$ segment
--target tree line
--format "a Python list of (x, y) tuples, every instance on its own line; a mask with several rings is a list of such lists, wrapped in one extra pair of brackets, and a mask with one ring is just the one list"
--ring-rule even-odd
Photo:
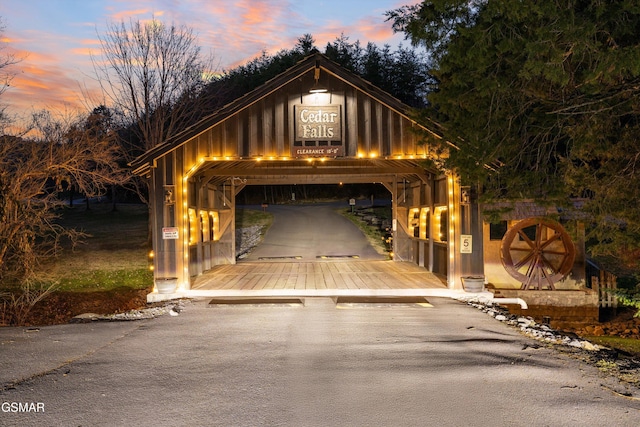
[(560, 207), (565, 217), (582, 219), (586, 224), (587, 247), (590, 255), (597, 257), (615, 271), (630, 273), (638, 284), (640, 265), (640, 61), (640, 7), (636, 1), (544, 0), (529, 2), (514, 0), (433, 0), (386, 12), (394, 30), (405, 34), (412, 44), (426, 49), (432, 62), (430, 72), (436, 84), (427, 97), (428, 107), (415, 112), (417, 120), (439, 122), (445, 139), (455, 144), (456, 150), (440, 147), (449, 154), (441, 166), (458, 172), (465, 184), (478, 186), (482, 203), (489, 203), (529, 199), (542, 205)]

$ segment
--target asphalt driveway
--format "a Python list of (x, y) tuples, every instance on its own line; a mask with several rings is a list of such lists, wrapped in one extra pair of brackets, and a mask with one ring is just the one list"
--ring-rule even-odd
[(274, 215), (274, 220), (272, 225), (265, 235), (263, 241), (248, 254), (247, 260), (259, 260), (263, 258), (297, 258), (303, 260), (314, 260), (319, 257), (328, 256), (356, 256), (360, 259), (385, 259), (389, 257), (376, 252), (362, 232), (349, 220), (335, 211), (341, 204), (313, 204), (309, 205), (270, 205), (268, 211)]
[(179, 315), (139, 321), (79, 324), (44, 327), (34, 332), (24, 328), (0, 328), (0, 373), (2, 382), (0, 426), (214, 425), (219, 426), (559, 426), (637, 426), (640, 419), (640, 401), (614, 393), (616, 384), (597, 370), (543, 346), (470, 306), (447, 299), (430, 298), (431, 305), (351, 305), (340, 309), (330, 298), (311, 298), (302, 305), (289, 304), (210, 307), (207, 300), (191, 301)]

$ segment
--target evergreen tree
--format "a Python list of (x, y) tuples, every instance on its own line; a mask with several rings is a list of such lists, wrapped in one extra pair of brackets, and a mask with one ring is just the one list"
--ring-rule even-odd
[(592, 255), (613, 255), (627, 267), (640, 268), (640, 191), (638, 187), (640, 167), (640, 146), (637, 141), (640, 128), (640, 7), (636, 1), (605, 2), (594, 0), (524, 2), (517, 0), (435, 0), (395, 10), (387, 13), (396, 31), (404, 32), (413, 44), (425, 47), (434, 61), (432, 72), (438, 87), (427, 96), (431, 107), (421, 111), (420, 120), (435, 120), (441, 124), (446, 140), (454, 143), (459, 149), (449, 151), (446, 166), (459, 172), (465, 183), (481, 183), (485, 200), (526, 198), (571, 209), (577, 197), (585, 201), (580, 214), (588, 216)]
[[(362, 77), (376, 86), (388, 92), (411, 107), (421, 107), (425, 105), (426, 92), (432, 81), (428, 71), (426, 58), (412, 49), (399, 47), (394, 53), (387, 44), (381, 49), (372, 43), (368, 43), (366, 48), (362, 48), (359, 41), (350, 42), (348, 37), (343, 34), (332, 43), (328, 43), (323, 54), (346, 69)], [(319, 51), (312, 36), (305, 33), (291, 50), (284, 49), (273, 55), (264, 53), (245, 64), (225, 72), (205, 90), (216, 93), (216, 106), (221, 107), (249, 92), (285, 71), (309, 55)]]

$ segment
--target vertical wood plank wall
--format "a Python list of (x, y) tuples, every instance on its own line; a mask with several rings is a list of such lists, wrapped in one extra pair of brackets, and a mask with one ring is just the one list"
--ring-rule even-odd
[[(285, 87), (222, 119), (208, 129), (181, 144), (157, 160), (156, 168), (152, 169), (152, 207), (155, 211), (153, 226), (156, 231), (154, 238), (154, 248), (158, 256), (155, 261), (156, 277), (179, 277), (188, 288), (189, 277), (200, 274), (215, 265), (235, 262), (235, 234), (233, 215), (235, 208), (235, 191), (232, 183), (214, 184), (202, 182), (197, 170), (205, 159), (234, 160), (262, 157), (289, 158), (292, 154), (294, 130), (293, 113), (295, 104), (324, 105), (341, 105), (344, 156), (350, 158), (394, 159), (398, 157), (421, 156), (425, 150), (419, 146), (417, 135), (411, 131), (412, 122), (404, 116), (340, 79), (334, 79), (331, 83), (331, 93), (319, 95), (308, 94), (307, 81), (294, 79)], [(200, 210), (216, 210), (220, 215), (220, 224), (226, 224), (219, 239), (190, 245), (188, 241), (188, 208), (194, 209), (200, 216)], [(420, 203), (436, 204), (440, 201), (428, 199), (430, 194), (443, 194), (420, 184)], [(160, 232), (163, 227), (178, 227), (181, 237), (177, 240), (164, 240)], [(175, 203), (169, 207), (162, 198), (163, 186), (175, 186)], [(411, 243), (403, 235), (397, 243), (403, 256), (411, 256)], [(421, 249), (423, 263), (434, 250), (432, 245)], [(398, 226), (405, 231), (407, 218), (405, 213)], [(406, 212), (408, 204), (400, 203), (397, 209)], [(431, 270), (433, 262), (428, 260), (426, 267)], [(398, 189), (398, 181), (393, 181), (393, 188)], [(188, 194), (192, 188), (196, 189), (195, 194)], [(443, 189), (446, 195), (446, 181)]]

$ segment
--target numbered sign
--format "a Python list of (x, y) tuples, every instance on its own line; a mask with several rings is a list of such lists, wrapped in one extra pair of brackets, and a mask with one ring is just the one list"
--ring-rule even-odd
[(472, 235), (461, 235), (460, 249), (460, 253), (472, 253)]

